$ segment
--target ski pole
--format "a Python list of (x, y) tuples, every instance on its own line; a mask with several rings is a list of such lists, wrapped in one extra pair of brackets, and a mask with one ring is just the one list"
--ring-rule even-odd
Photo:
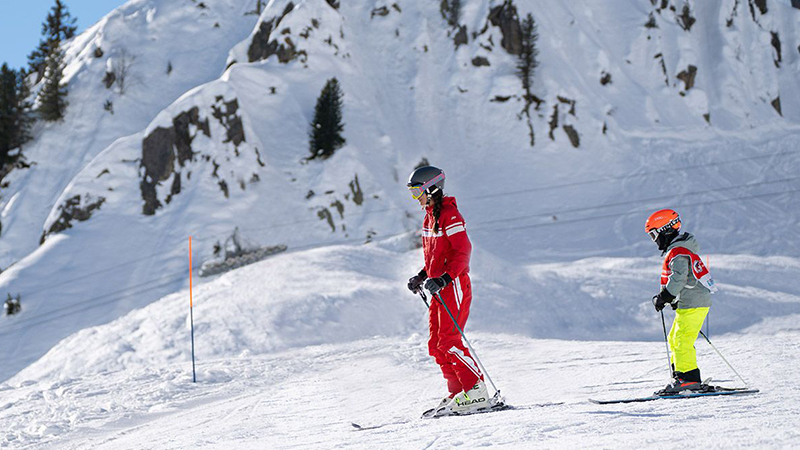
[[(482, 372), (486, 377), (489, 381), (495, 391), (499, 393), (499, 390), (493, 382), (491, 378), (483, 365), (474, 349), (471, 345), (469, 341), (466, 337), (463, 331), (439, 294), (435, 293), (434, 295), (438, 300), (440, 304), (444, 307), (455, 326), (458, 330), (470, 351), (473, 357), (474, 357)], [(425, 297), (424, 292), (423, 295), (423, 300)]]
[(663, 310), (661, 310), (662, 326), (664, 332), (665, 342), (666, 352), (667, 350), (668, 365), (670, 376), (674, 376), (671, 359), (668, 341), (665, 323), (664, 315)]
[(192, 274), (193, 270), (192, 261), (192, 239), (189, 235), (189, 261), (190, 271), (189, 275), (190, 287), (190, 312), (191, 334), (191, 346), (192, 362), (193, 378), (193, 382), (196, 382), (195, 355), (194, 331), (193, 322), (193, 308), (192, 285)]
[(744, 383), (745, 387), (748, 387), (748, 384), (743, 378), (736, 370), (726, 359), (721, 353), (711, 342), (707, 336), (700, 329), (700, 334), (704, 337), (709, 344), (734, 373), (738, 376), (740, 380)]
[(419, 291), (418, 291), (424, 303), (425, 303), (427, 308), (430, 309), (430, 306), (427, 300), (427, 298), (421, 288)]

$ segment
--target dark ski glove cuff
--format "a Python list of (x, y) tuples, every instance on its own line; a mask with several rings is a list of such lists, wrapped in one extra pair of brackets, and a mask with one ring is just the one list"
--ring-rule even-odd
[(436, 278), (431, 278), (427, 280), (424, 287), (433, 294), (435, 294), (442, 290), (445, 287), (452, 282), (452, 278), (449, 274), (445, 273), (440, 277)]
[(445, 281), (445, 286), (451, 283), (452, 283), (453, 279), (452, 278), (448, 273), (444, 273), (441, 278)]
[(418, 274), (408, 280), (408, 284), (407, 286), (410, 291), (415, 294), (419, 292), (423, 284), (427, 277), (427, 274), (424, 267)]
[(673, 301), (676, 297), (671, 294), (666, 288), (663, 288), (660, 293), (653, 297), (653, 303), (656, 311), (661, 311), (665, 307), (667, 303), (670, 303), (674, 310), (677, 308), (677, 303), (673, 303)]

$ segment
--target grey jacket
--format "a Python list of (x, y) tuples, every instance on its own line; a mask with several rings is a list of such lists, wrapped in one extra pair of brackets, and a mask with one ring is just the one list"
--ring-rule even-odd
[[(678, 309), (685, 309), (711, 306), (711, 292), (701, 283), (695, 278), (690, 267), (690, 258), (687, 256), (678, 256), (673, 259), (670, 266), (672, 273), (669, 277), (666, 287), (670, 294), (674, 295), (678, 304)], [(696, 254), (699, 254), (699, 245), (693, 235), (689, 233), (683, 233), (670, 244), (667, 249), (667, 253), (675, 247), (682, 247), (687, 249)]]

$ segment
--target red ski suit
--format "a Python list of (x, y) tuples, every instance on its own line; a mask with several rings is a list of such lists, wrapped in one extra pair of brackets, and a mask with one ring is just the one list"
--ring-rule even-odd
[[(468, 317), (472, 298), (471, 285), (469, 274), (469, 262), (472, 246), (466, 232), (464, 219), (458, 211), (455, 198), (451, 197), (443, 197), (438, 230), (434, 230), (436, 221), (433, 215), (433, 206), (427, 206), (423, 226), (422, 239), (426, 274), (431, 278), (441, 277), (445, 272), (454, 280), (438, 293), (463, 331)], [(440, 366), (447, 383), (449, 392), (455, 394), (469, 390), (483, 377), (477, 364), (463, 343), (459, 332), (447, 311), (435, 296), (431, 301), (429, 321), (430, 328), (429, 353)]]

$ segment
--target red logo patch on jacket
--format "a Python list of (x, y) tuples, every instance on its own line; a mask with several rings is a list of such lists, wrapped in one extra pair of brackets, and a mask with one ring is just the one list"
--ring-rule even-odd
[(676, 257), (685, 256), (689, 257), (691, 262), (690, 267), (694, 276), (699, 282), (713, 293), (719, 290), (715, 285), (713, 278), (699, 256), (686, 248), (682, 247), (675, 247), (667, 253), (662, 266), (661, 283), (662, 289), (666, 286), (672, 273), (671, 264)]

